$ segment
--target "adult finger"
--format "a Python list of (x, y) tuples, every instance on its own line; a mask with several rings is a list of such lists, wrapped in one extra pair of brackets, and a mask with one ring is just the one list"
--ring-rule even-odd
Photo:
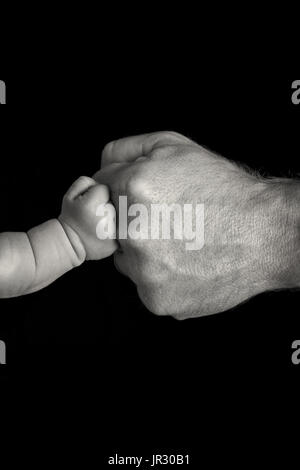
[(113, 141), (106, 145), (102, 153), (102, 158), (101, 167), (103, 168), (113, 163), (130, 162), (135, 161), (138, 157), (146, 156), (156, 147), (164, 145), (169, 145), (183, 143), (190, 143), (192, 141), (186, 137), (174, 132), (168, 131), (164, 132), (159, 132), (128, 137)]
[(128, 167), (128, 164), (112, 164), (94, 173), (93, 177), (97, 182), (99, 184), (105, 185), (109, 187), (111, 193), (115, 193), (119, 194), (121, 186), (125, 184), (125, 180), (126, 176), (124, 172), (126, 171), (126, 167)]

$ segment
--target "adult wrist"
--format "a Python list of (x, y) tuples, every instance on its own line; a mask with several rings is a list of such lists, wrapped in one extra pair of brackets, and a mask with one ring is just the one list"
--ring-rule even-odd
[(264, 231), (264, 258), (266, 262), (265, 267), (270, 284), (273, 289), (286, 289), (300, 287), (300, 181), (289, 179), (271, 179), (265, 181), (264, 201), (266, 225), (265, 226), (267, 230)]

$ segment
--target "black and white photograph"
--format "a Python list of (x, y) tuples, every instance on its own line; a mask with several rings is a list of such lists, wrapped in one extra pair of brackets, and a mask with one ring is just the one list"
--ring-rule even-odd
[[(223, 73), (207, 74), (191, 68), (183, 81), (171, 66), (165, 74), (141, 65), (135, 70), (125, 60), (118, 67), (82, 66), (38, 67), (16, 72), (0, 67), (1, 162), (0, 299), (0, 387), (12, 386), (18, 413), (29, 411), (35, 430), (34, 445), (27, 447), (26, 458), (36, 460), (36, 445), (55, 469), (73, 459), (83, 464), (79, 468), (213, 468), (267, 465), (281, 450), (283, 435), (292, 433), (288, 419), (295, 420), (299, 392), (300, 356), (300, 126), (300, 80)], [(43, 438), (42, 426), (50, 427), (54, 425), (51, 441)], [(21, 437), (28, 433), (26, 418), (17, 430)], [(38, 409), (37, 418), (28, 410)]]

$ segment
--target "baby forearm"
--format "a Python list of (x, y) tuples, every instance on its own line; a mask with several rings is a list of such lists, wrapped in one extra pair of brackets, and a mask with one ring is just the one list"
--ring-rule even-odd
[(35, 262), (34, 257), (28, 237), (26, 233), (12, 232), (0, 233), (0, 297), (3, 298), (11, 297), (21, 295), (33, 282), (35, 274)]
[(0, 298), (13, 297), (28, 294), (36, 291), (48, 285), (68, 271), (75, 267), (80, 265), (85, 259), (85, 251), (78, 237), (73, 232), (71, 240), (67, 235), (63, 227), (57, 219), (53, 219), (39, 226), (32, 229), (27, 233), (5, 233), (0, 235)]
[(96, 183), (91, 177), (80, 177), (71, 186), (64, 196), (61, 213), (58, 219), (51, 220), (30, 230), (26, 233), (15, 233), (9, 232), (0, 234), (0, 298), (14, 297), (32, 293), (45, 287), (71, 269), (80, 265), (86, 260), (98, 260), (109, 256), (118, 248), (115, 239), (102, 240), (97, 237), (97, 229), (100, 219), (97, 213), (99, 206), (104, 205), (108, 208), (113, 208), (109, 202), (109, 192), (107, 187)]
[(28, 231), (27, 235), (31, 245), (35, 260), (35, 275), (33, 284), (26, 293), (34, 292), (48, 285), (71, 269), (80, 265), (85, 259), (85, 251), (78, 237), (76, 239), (76, 234), (72, 233), (73, 239), (69, 234), (67, 235), (63, 227), (57, 219), (53, 219), (43, 224)]

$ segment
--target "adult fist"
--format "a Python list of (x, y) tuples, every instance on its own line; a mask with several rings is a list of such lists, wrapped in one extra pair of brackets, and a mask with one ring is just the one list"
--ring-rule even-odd
[[(295, 230), (287, 230), (286, 193), (281, 189), (288, 183), (264, 180), (232, 162), (198, 145), (189, 139), (174, 132), (161, 132), (122, 139), (108, 144), (102, 153), (102, 169), (93, 177), (100, 183), (110, 186), (114, 206), (119, 210), (119, 196), (127, 196), (128, 207), (136, 203), (144, 204), (150, 215), (152, 204), (176, 204), (183, 208), (185, 204), (204, 204), (204, 245), (201, 249), (188, 251), (184, 236), (180, 239), (150, 239), (136, 238), (119, 239), (121, 249), (115, 255), (115, 262), (119, 270), (128, 276), (135, 282), (140, 297), (149, 310), (157, 314), (169, 314), (180, 319), (215, 313), (226, 310), (263, 291), (280, 287), (289, 282), (283, 273), (292, 268), (293, 263), (291, 246), (295, 247)], [(193, 229), (198, 228), (194, 219)]]
[[(85, 250), (87, 260), (98, 260), (109, 256), (117, 249), (117, 242), (113, 239), (99, 239), (97, 235), (97, 228), (100, 222), (104, 226), (106, 216), (108, 222), (112, 220), (109, 211), (115, 210), (109, 202), (109, 191), (107, 186), (98, 184), (94, 179), (83, 176), (74, 182), (65, 195), (63, 201), (61, 215), (58, 217), (71, 241), (78, 235)], [(102, 206), (104, 215), (102, 218), (97, 215), (100, 206)]]

